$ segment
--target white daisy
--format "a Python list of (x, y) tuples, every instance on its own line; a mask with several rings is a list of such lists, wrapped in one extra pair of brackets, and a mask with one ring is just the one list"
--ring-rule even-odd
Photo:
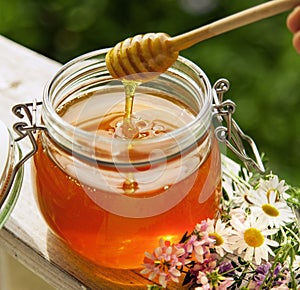
[(235, 230), (234, 235), (231, 239), (232, 242), (235, 242), (234, 246), (238, 254), (243, 254), (245, 260), (250, 261), (254, 258), (257, 265), (259, 265), (262, 259), (268, 261), (268, 254), (275, 256), (269, 245), (274, 247), (278, 246), (278, 243), (267, 238), (267, 236), (275, 234), (277, 231), (277, 229), (265, 229), (262, 225), (258, 223), (251, 214), (244, 223), (235, 217), (232, 218), (231, 223), (232, 226)]
[(284, 198), (282, 199), (286, 199), (290, 196), (286, 192), (289, 188), (290, 187), (286, 185), (284, 180), (279, 181), (279, 180), (278, 176), (274, 175), (272, 175), (268, 178), (270, 179), (260, 179), (259, 185), (259, 189), (263, 191), (268, 195), (268, 193), (272, 191), (276, 192), (277, 196), (277, 199)]
[(265, 227), (269, 226), (273, 228), (274, 227), (279, 228), (284, 225), (291, 222), (295, 220), (295, 216), (292, 210), (287, 204), (284, 200), (278, 200), (278, 196), (277, 192), (273, 190), (269, 190), (266, 195), (265, 191), (258, 190), (256, 197), (250, 197), (250, 201), (254, 204), (251, 207), (251, 211), (257, 219), (258, 223), (262, 223)]
[(240, 184), (236, 184), (236, 187), (234, 191), (234, 196), (233, 200), (236, 205), (243, 209), (248, 208), (252, 203), (250, 199), (251, 197), (255, 196), (256, 191), (252, 188), (250, 188), (244, 185)]
[(232, 247), (231, 236), (232, 238), (233, 231), (231, 227), (221, 221), (221, 219), (218, 219), (215, 224), (214, 220), (208, 220), (208, 227), (207, 231), (210, 238), (214, 239), (214, 247), (216, 251), (220, 256), (224, 256), (225, 252), (229, 253), (233, 253)]

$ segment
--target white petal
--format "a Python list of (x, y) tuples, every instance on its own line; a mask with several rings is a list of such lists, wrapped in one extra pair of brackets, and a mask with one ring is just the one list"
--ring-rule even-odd
[(153, 269), (146, 268), (140, 271), (141, 274), (147, 274), (151, 272), (152, 270)]
[(162, 253), (162, 248), (160, 247), (158, 247), (154, 250), (156, 257), (159, 257)]
[(152, 280), (156, 277), (157, 273), (156, 272), (152, 272), (149, 276), (148, 279), (151, 280)]
[(164, 275), (160, 275), (159, 279), (159, 283), (161, 284), (163, 288), (166, 288), (166, 283), (167, 285), (166, 278)]
[(244, 228), (244, 224), (242, 224), (242, 222), (234, 216), (233, 216), (230, 222), (230, 223), (234, 229), (237, 229), (235, 230), (239, 231)]
[(180, 277), (181, 276), (181, 272), (177, 269), (175, 267), (173, 268), (169, 271), (172, 275), (176, 277)]
[(171, 255), (172, 251), (173, 250), (171, 246), (169, 246), (168, 248), (167, 246), (166, 253), (167, 255)]
[(252, 247), (248, 247), (244, 256), (244, 259), (247, 261), (251, 261), (253, 256), (254, 250), (254, 248)]
[[(232, 245), (228, 243), (224, 244), (223, 243), (222, 247), (226, 252), (231, 253), (232, 253), (234, 249)], [(220, 254), (222, 256), (225, 254)]]
[(280, 244), (276, 241), (268, 239), (265, 239), (265, 244), (275, 247), (278, 247), (279, 245)]
[(216, 247), (216, 251), (222, 258), (224, 255), (224, 251), (222, 247)]
[(240, 254), (244, 251), (244, 250), (248, 248), (248, 245), (243, 241), (241, 241), (238, 245), (237, 251), (239, 255)]
[(262, 246), (261, 247), (255, 248), (255, 260), (258, 265), (261, 263), (261, 259), (263, 259), (267, 261), (268, 259), (268, 249), (267, 251), (266, 247)]
[(277, 195), (276, 191), (272, 190), (271, 189), (269, 197), (270, 203), (271, 204), (273, 204), (274, 205), (276, 201)]
[(148, 252), (145, 252), (144, 255), (148, 258), (152, 260), (154, 259), (153, 255)]
[(263, 230), (262, 233), (264, 236), (269, 236), (274, 234), (278, 232), (278, 229), (266, 229), (268, 230)]
[(268, 218), (264, 213), (263, 211), (260, 211), (260, 214), (256, 214), (257, 216), (257, 222), (260, 226), (260, 228), (264, 229), (268, 227), (269, 223), (269, 219)]

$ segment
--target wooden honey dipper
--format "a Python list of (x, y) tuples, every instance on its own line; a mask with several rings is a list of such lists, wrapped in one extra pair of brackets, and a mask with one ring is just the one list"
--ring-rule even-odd
[(167, 70), (176, 60), (180, 51), (192, 46), (204, 40), (234, 29), (275, 15), (287, 11), (300, 4), (300, 0), (273, 0), (253, 7), (199, 28), (171, 38), (167, 33), (150, 33), (142, 35), (138, 35), (127, 39), (119, 43), (108, 52), (106, 56), (106, 63), (108, 70), (113, 77), (123, 80), (133, 80), (138, 82), (142, 82), (150, 80), (156, 77)]

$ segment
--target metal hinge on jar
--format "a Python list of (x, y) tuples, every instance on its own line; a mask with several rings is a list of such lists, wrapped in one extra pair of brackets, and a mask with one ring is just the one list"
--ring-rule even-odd
[(46, 128), (42, 126), (37, 126), (36, 122), (37, 116), (37, 107), (43, 104), (41, 103), (43, 102), (37, 102), (35, 98), (32, 103), (18, 104), (13, 107), (12, 110), (15, 115), (21, 119), (25, 117), (25, 114), (28, 119), (30, 125), (27, 124), (29, 123), (23, 122), (18, 122), (13, 125), (13, 128), (15, 132), (20, 136), (14, 140), (17, 142), (23, 139), (28, 136), (30, 140), (33, 147), (31, 151), (24, 156), (20, 162), (22, 164), (35, 154), (37, 151), (37, 144), (33, 134), (35, 134), (37, 130), (45, 130)]
[(21, 119), (22, 119), (26, 116), (29, 122), (30, 123), (22, 122), (18, 122), (13, 125), (13, 130), (19, 135), (13, 142), (18, 142), (22, 140), (27, 137), (28, 137), (32, 145), (32, 149), (17, 162), (14, 166), (9, 174), (9, 177), (4, 189), (0, 196), (0, 209), (4, 205), (15, 180), (15, 178), (18, 172), (27, 160), (31, 158), (37, 151), (38, 147), (34, 135), (37, 130), (44, 130), (46, 127), (38, 126), (36, 124), (36, 117), (37, 107), (43, 103), (41, 102), (37, 102), (35, 99), (32, 103), (18, 104), (13, 107), (12, 110), (15, 115)]
[[(215, 134), (218, 141), (225, 144), (245, 165), (248, 170), (255, 170), (261, 173), (265, 172), (264, 166), (260, 155), (256, 145), (252, 138), (245, 134), (238, 125), (232, 117), (232, 116), (235, 111), (236, 106), (234, 102), (230, 100), (223, 100), (223, 96), (229, 89), (229, 84), (228, 80), (224, 79), (220, 79), (213, 85), (214, 111), (214, 117), (217, 119), (220, 126), (217, 126), (215, 130)], [(251, 149), (251, 154), (254, 158), (250, 157), (246, 150), (245, 145)]]

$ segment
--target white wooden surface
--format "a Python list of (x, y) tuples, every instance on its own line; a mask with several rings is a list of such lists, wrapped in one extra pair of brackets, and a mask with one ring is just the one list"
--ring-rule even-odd
[[(26, 163), (24, 181), (19, 200), (11, 216), (5, 226), (0, 232), (0, 245), (12, 256), (57, 289), (145, 289), (148, 281), (137, 272), (133, 271), (120, 271), (98, 268), (74, 254), (49, 231), (38, 209), (34, 199), (30, 168), (30, 161)], [(10, 129), (16, 120), (10, 109), (16, 104), (22, 102), (31, 102), (33, 98), (41, 99), (44, 86), (59, 68), (60, 64), (46, 58), (7, 39), (0, 35), (0, 118)], [(22, 142), (21, 146), (24, 153), (29, 147), (29, 143)], [(117, 284), (113, 279), (118, 279)]]
[(27, 268), (20, 263), (14, 258), (8, 254), (0, 247), (0, 289), (3, 290), (56, 290), (54, 288), (42, 279), (33, 273)]

